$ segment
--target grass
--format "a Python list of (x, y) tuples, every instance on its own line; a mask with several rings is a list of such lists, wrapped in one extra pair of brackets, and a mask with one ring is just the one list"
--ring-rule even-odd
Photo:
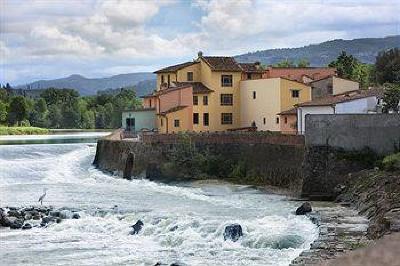
[(49, 133), (49, 130), (47, 129), (35, 127), (14, 127), (0, 126), (0, 135), (44, 135)]

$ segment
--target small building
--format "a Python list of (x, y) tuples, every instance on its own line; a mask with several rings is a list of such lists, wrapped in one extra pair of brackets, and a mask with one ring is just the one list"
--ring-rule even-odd
[(299, 134), (304, 134), (306, 130), (305, 125), (305, 118), (307, 115), (318, 114), (359, 114), (378, 113), (380, 100), (383, 95), (383, 90), (379, 89), (370, 89), (366, 90), (358, 90), (332, 96), (330, 96), (303, 103), (297, 105), (297, 129)]
[(156, 109), (154, 108), (143, 108), (141, 109), (125, 111), (122, 114), (122, 128), (127, 131), (132, 132), (137, 132), (145, 130), (153, 131), (157, 129), (156, 122)]
[(340, 78), (331, 74), (330, 76), (317, 80), (312, 81), (309, 83), (312, 88), (312, 100), (325, 97), (332, 95), (336, 95), (351, 91), (359, 90), (359, 83), (351, 80)]
[(311, 100), (311, 87), (303, 83), (283, 78), (267, 78), (269, 79), (246, 80), (240, 82), (240, 107), (241, 127), (249, 127), (256, 126), (257, 130), (268, 131), (280, 131), (283, 122), (280, 117), (281, 112), (292, 108), (297, 104), (309, 101)]

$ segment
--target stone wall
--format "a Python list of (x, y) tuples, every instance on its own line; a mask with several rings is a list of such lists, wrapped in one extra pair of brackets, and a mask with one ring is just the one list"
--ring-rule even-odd
[(128, 179), (134, 176), (141, 176), (153, 180), (170, 181), (209, 178), (223, 179), (245, 184), (266, 185), (273, 185), (290, 188), (300, 188), (301, 178), (301, 168), (304, 155), (304, 145), (281, 145), (262, 142), (262, 137), (258, 144), (254, 136), (252, 143), (237, 143), (197, 141), (189, 137), (183, 135), (175, 138), (173, 142), (137, 142), (104, 138), (98, 141), (94, 165), (102, 170), (112, 172)]
[(340, 191), (338, 185), (346, 183), (352, 177), (351, 173), (357, 172), (361, 170), (374, 168), (376, 162), (381, 156), (396, 152), (400, 147), (400, 115), (396, 114), (353, 114), (351, 115), (317, 115), (307, 116), (306, 120), (305, 157), (303, 167), (304, 180), (303, 181), (302, 196), (314, 199), (334, 199)]
[(400, 147), (400, 114), (342, 114), (338, 115), (311, 115), (306, 117), (306, 147), (317, 146), (329, 146), (335, 148), (343, 149), (347, 151), (354, 151), (361, 150), (367, 147), (379, 154), (385, 155), (392, 153)]

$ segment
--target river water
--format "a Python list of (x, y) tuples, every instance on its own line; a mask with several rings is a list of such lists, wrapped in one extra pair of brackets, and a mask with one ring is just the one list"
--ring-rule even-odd
[[(81, 219), (72, 219), (44, 228), (34, 228), (30, 230), (15, 230), (0, 228), (0, 265), (153, 265), (160, 261), (165, 264), (176, 263), (184, 265), (288, 265), (302, 250), (307, 249), (318, 234), (317, 228), (305, 216), (294, 216), (293, 211), (300, 203), (287, 200), (284, 196), (268, 194), (247, 186), (208, 182), (173, 185), (162, 184), (140, 179), (129, 181), (117, 178), (99, 171), (92, 166), (96, 148), (93, 140), (101, 134), (88, 133), (79, 135), (79, 143), (71, 136), (59, 136), (57, 141), (52, 137), (12, 137), (0, 139), (4, 145), (0, 145), (0, 206), (16, 206), (37, 205), (37, 201), (44, 188), (48, 189), (44, 204), (56, 207), (68, 207), (80, 209)], [(244, 235), (238, 242), (224, 241), (223, 234), (225, 226), (233, 223), (239, 223), (243, 228)], [(144, 227), (138, 235), (129, 235), (130, 227), (139, 219), (143, 221)]]

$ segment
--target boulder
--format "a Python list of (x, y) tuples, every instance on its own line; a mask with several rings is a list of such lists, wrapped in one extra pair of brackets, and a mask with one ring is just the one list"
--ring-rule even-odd
[(60, 215), (60, 211), (51, 211), (50, 210), (49, 215), (55, 217), (59, 217)]
[(0, 213), (0, 226), (7, 227), (9, 227), (10, 226), (12, 222), (3, 210), (1, 210)]
[(73, 213), (69, 210), (63, 210), (59, 212), (59, 216), (58, 217), (62, 219), (71, 219), (73, 215)]
[(176, 225), (172, 227), (168, 230), (171, 232), (176, 231), (178, 229), (178, 225)]
[(22, 226), (22, 230), (25, 230), (32, 229), (32, 225), (28, 223), (26, 223)]
[(243, 234), (241, 225), (237, 224), (232, 224), (225, 227), (224, 235), (224, 239), (225, 241), (229, 239), (230, 240), (234, 242), (236, 242)]
[(131, 226), (133, 229), (130, 233), (130, 235), (138, 234), (141, 230), (144, 224), (143, 223), (141, 220), (138, 220), (135, 224)]
[(7, 215), (11, 217), (15, 217), (20, 218), (22, 216), (20, 212), (17, 210), (9, 210), (7, 214)]
[(10, 224), (10, 228), (13, 229), (21, 229), (23, 225), (23, 220), (19, 219), (16, 219)]
[(307, 213), (311, 212), (312, 210), (311, 204), (308, 202), (303, 203), (300, 207), (298, 207), (296, 211), (296, 215), (305, 215)]
[(79, 213), (73, 213), (72, 215), (72, 219), (80, 219), (80, 217)]

